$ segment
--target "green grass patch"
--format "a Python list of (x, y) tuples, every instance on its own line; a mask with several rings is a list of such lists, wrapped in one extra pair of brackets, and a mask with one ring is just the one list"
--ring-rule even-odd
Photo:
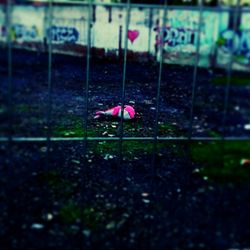
[[(58, 118), (59, 121), (61, 121), (60, 124), (53, 127), (52, 134), (53, 136), (64, 137), (81, 137), (85, 136), (83, 120), (83, 118), (75, 115), (67, 115), (60, 119)], [(87, 136), (97, 136), (97, 128), (92, 128), (94, 129), (88, 129), (87, 134)], [(63, 124), (65, 125), (60, 125)]]
[[(236, 75), (231, 77), (231, 82), (230, 80), (231, 85), (236, 86), (246, 86), (250, 85), (250, 76), (245, 76), (247, 75), (242, 76), (238, 76)], [(223, 86), (227, 84), (227, 76), (221, 76), (219, 77), (215, 77), (212, 81), (213, 84), (218, 85), (223, 85)]]
[(163, 124), (159, 124), (158, 128), (158, 132), (159, 136), (178, 136), (179, 134), (177, 130), (176, 126), (172, 125), (173, 124), (164, 123)]
[(216, 137), (221, 137), (221, 134), (219, 132), (212, 130), (211, 129), (208, 133), (209, 136), (211, 137), (218, 138)]
[(242, 159), (250, 159), (250, 141), (227, 141), (223, 142), (221, 141), (217, 142), (193, 142), (190, 147), (191, 147), (191, 156), (193, 161), (197, 164), (201, 166), (199, 173), (204, 177), (206, 176), (209, 180), (213, 180), (219, 182), (235, 182), (233, 183), (241, 182), (250, 181), (250, 167), (245, 165), (241, 165), (240, 163)]
[(20, 113), (37, 112), (41, 112), (45, 107), (45, 106), (41, 104), (42, 105), (33, 104), (29, 104), (21, 103), (23, 104), (18, 104), (14, 106), (14, 111)]
[[(153, 143), (137, 141), (123, 141), (122, 146), (123, 154), (128, 157), (132, 157), (135, 155), (145, 153), (152, 153), (153, 151), (154, 146)], [(99, 155), (104, 155), (108, 154), (113, 155), (117, 155), (119, 152), (119, 142), (105, 141), (101, 142), (98, 142), (96, 146), (95, 144), (94, 151), (95, 153)]]
[(59, 215), (62, 221), (66, 224), (68, 224), (75, 223), (76, 221), (81, 219), (82, 211), (80, 207), (73, 202), (72, 201), (68, 201), (61, 209), (60, 208)]
[[(133, 160), (136, 158), (134, 157), (139, 157), (143, 155), (148, 155), (152, 154), (155, 150), (155, 147), (153, 142), (138, 141), (134, 141), (130, 140), (132, 141), (123, 141), (122, 145), (122, 149), (123, 155), (127, 160)], [(90, 150), (94, 152), (95, 154), (103, 157), (106, 159), (111, 159), (114, 157), (119, 155), (119, 142), (115, 141), (102, 141), (100, 142), (93, 142), (90, 146)], [(182, 155), (182, 153), (181, 148), (177, 145), (171, 142), (158, 142), (156, 147), (156, 151), (159, 153), (163, 153), (167, 151), (172, 153), (173, 155), (178, 156)]]
[(64, 178), (56, 171), (49, 171), (42, 173), (39, 177), (40, 181), (48, 186), (55, 197), (64, 199), (68, 197), (69, 197), (75, 193), (76, 186), (70, 181)]
[[(58, 119), (60, 124), (53, 127), (52, 135), (59, 137), (84, 137), (85, 133), (83, 125), (83, 118), (75, 115), (67, 115), (60, 119)], [(120, 125), (118, 121), (107, 120), (109, 121), (96, 121), (96, 123), (89, 124), (87, 131), (87, 137), (119, 136), (120, 132)], [(123, 122), (123, 136), (136, 136), (140, 137), (143, 133), (143, 136), (152, 136), (154, 128), (149, 128), (144, 126), (140, 122), (134, 121)], [(158, 130), (160, 136), (172, 136), (177, 135), (176, 127), (170, 124), (165, 123), (159, 125)]]
[[(63, 122), (64, 126), (60, 125), (54, 126), (53, 131), (53, 136), (64, 137), (82, 137), (85, 135), (83, 125), (83, 121), (81, 117), (73, 116), (71, 115), (70, 117), (66, 117)], [(87, 137), (104, 137), (119, 136), (119, 122), (110, 120), (98, 122), (98, 121), (94, 124), (90, 124), (87, 131)], [(123, 141), (123, 155), (131, 160), (134, 156), (142, 154), (151, 154), (154, 150), (154, 146), (152, 142), (136, 141)], [(103, 141), (99, 142), (92, 142), (90, 146), (91, 150), (97, 155), (106, 156), (117, 156), (119, 153), (119, 142), (115, 141)], [(146, 136), (153, 136), (153, 127), (150, 131), (148, 127), (144, 128), (142, 124), (134, 121), (130, 121), (128, 122), (124, 122), (123, 126), (124, 129), (123, 136), (133, 136), (137, 137)], [(177, 135), (177, 130), (175, 126), (170, 124), (165, 123), (163, 124), (159, 124), (158, 133), (161, 136), (172, 136)], [(158, 150), (169, 147), (169, 143), (158, 143)]]
[(84, 223), (85, 227), (91, 230), (95, 230), (100, 228), (104, 226), (106, 217), (103, 212), (99, 211), (101, 210), (93, 206), (86, 206), (86, 207), (79, 205), (74, 202), (70, 200), (61, 208), (59, 212), (59, 216), (63, 223), (67, 224), (71, 224), (76, 222), (77, 221), (81, 221)]

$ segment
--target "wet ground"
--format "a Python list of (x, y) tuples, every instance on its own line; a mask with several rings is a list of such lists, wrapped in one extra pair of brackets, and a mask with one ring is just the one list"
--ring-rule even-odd
[[(249, 195), (250, 177), (249, 165), (240, 166), (240, 159), (250, 156), (249, 143), (237, 142), (221, 151), (213, 147), (199, 151), (203, 144), (175, 142), (159, 143), (156, 151), (152, 142), (128, 142), (123, 144), (124, 155), (119, 156), (119, 142), (88, 142), (86, 159), (84, 155), (84, 142), (78, 141), (52, 142), (49, 148), (46, 142), (1, 143), (0, 212), (0, 239), (3, 249), (198, 249), (250, 249)], [(12, 128), (6, 120), (8, 116), (6, 103), (8, 90), (6, 51), (1, 51), (1, 64), (0, 68), (1, 80), (1, 137), (11, 131), (13, 135), (38, 137), (47, 135), (48, 131), (46, 118), (48, 99), (48, 55), (21, 51), (13, 51), (13, 105)], [(52, 123), (51, 135), (62, 137), (72, 137), (83, 136), (83, 124), (85, 97), (86, 59), (56, 55), (52, 56), (52, 107), (51, 111)], [(193, 68), (169, 65), (163, 67), (159, 115), (159, 136), (187, 136), (190, 131), (191, 86), (193, 79)], [(90, 67), (88, 122), (88, 136), (112, 137), (120, 135), (119, 121), (111, 120), (93, 120), (95, 111), (117, 105), (121, 100), (121, 89), (123, 66), (117, 62), (92, 60)], [(135, 120), (124, 123), (124, 136), (154, 136), (156, 99), (159, 64), (142, 64), (128, 61), (125, 102), (133, 105), (138, 113)], [(225, 72), (221, 70), (198, 69), (192, 135), (215, 137), (222, 135), (225, 86), (216, 84), (225, 78)], [(249, 131), (244, 126), (250, 123), (250, 86), (240, 86), (235, 79), (234, 86), (230, 90), (228, 113), (225, 125), (225, 136), (249, 136)], [(203, 171), (204, 157), (216, 159), (218, 152), (218, 161), (211, 162), (210, 167), (217, 164), (223, 171), (217, 174), (221, 176), (229, 161), (237, 162), (235, 173), (229, 172), (222, 178), (216, 178), (208, 171)], [(234, 72), (234, 79), (250, 77), (246, 74)]]

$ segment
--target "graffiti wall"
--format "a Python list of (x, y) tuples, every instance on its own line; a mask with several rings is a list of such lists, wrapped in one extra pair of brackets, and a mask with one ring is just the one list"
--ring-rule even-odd
[(158, 20), (154, 29), (156, 33), (156, 50), (159, 51), (160, 46), (163, 46), (163, 51), (164, 61), (169, 63), (188, 64), (192, 64), (195, 62), (197, 55), (197, 48), (199, 55), (199, 66), (209, 66), (211, 63), (211, 55), (214, 53), (216, 41), (221, 30), (227, 28), (228, 16), (225, 12), (220, 14), (211, 12), (204, 11), (201, 16), (201, 25), (199, 28), (199, 19), (200, 21), (199, 11), (173, 10), (168, 12), (164, 26), (161, 20)]
[(12, 18), (11, 37), (13, 44), (18, 47), (24, 47), (34, 49), (41, 46), (43, 42), (44, 34), (44, 17), (45, 13), (44, 8), (35, 8), (31, 6), (25, 6), (25, 15), (24, 12), (23, 6), (14, 6), (12, 13)]
[(250, 69), (250, 29), (249, 25), (250, 21), (250, 13), (244, 13), (241, 18), (241, 22), (240, 29), (234, 32), (232, 28), (226, 28), (221, 31), (217, 43), (217, 65), (222, 67), (226, 67), (231, 59), (233, 62), (233, 68), (238, 70), (242, 70), (249, 71)]
[(4, 10), (4, 8), (1, 4), (0, 7), (0, 42), (4, 43), (5, 41), (6, 43), (6, 30), (5, 23), (6, 18)]
[[(233, 67), (236, 69), (250, 71), (250, 28), (249, 30), (250, 17), (250, 13), (242, 13), (240, 29), (235, 32), (232, 31), (229, 12), (218, 12), (209, 10), (205, 10), (202, 14), (201, 19), (201, 25), (199, 28), (199, 22), (200, 18), (198, 10), (192, 10), (168, 9), (166, 17), (163, 21), (163, 10), (142, 8), (131, 8), (129, 19), (130, 20), (128, 33), (125, 32), (126, 16), (126, 11), (123, 7), (101, 6), (93, 6), (91, 16), (91, 33), (90, 35), (91, 47), (105, 56), (111, 53), (116, 56), (120, 56), (124, 48), (126, 39), (129, 52), (135, 55), (134, 59), (140, 60), (142, 56), (147, 54), (152, 58), (160, 60), (161, 52), (161, 45), (163, 49), (163, 61), (167, 63), (191, 65), (195, 63), (197, 56), (199, 56), (199, 66), (206, 67), (210, 66), (227, 67), (232, 55), (234, 60)], [(87, 6), (60, 6), (58, 5), (53, 7), (53, 17), (51, 25), (49, 24), (48, 11), (46, 6), (35, 6), (20, 5), (13, 6), (12, 15), (11, 37), (14, 46), (29, 49), (46, 50), (49, 40), (51, 40), (53, 52), (79, 55), (83, 55), (87, 44), (88, 28), (88, 11)], [(6, 19), (4, 7), (0, 5), (0, 42), (5, 43), (7, 34), (6, 29)]]

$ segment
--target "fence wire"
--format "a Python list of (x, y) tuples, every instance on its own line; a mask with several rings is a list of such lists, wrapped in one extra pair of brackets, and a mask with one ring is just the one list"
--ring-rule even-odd
[[(83, 123), (84, 137), (53, 137), (51, 132), (52, 98), (53, 89), (52, 82), (52, 47), (51, 34), (49, 35), (48, 48), (48, 87), (47, 122), (47, 137), (20, 137), (13, 136), (12, 125), (13, 107), (12, 94), (12, 44), (11, 37), (12, 15), (12, 1), (8, 0), (7, 5), (7, 29), (8, 67), (8, 102), (9, 132), (7, 137), (0, 137), (0, 142), (36, 142), (47, 141), (48, 147), (48, 153), (52, 142), (59, 141), (84, 141), (84, 149), (86, 153), (87, 141), (119, 141), (119, 149), (120, 161), (122, 157), (123, 150), (122, 145), (123, 141), (151, 141), (154, 143), (155, 155), (158, 141), (199, 141), (240, 140), (249, 140), (248, 136), (240, 137), (229, 137), (225, 135), (225, 130), (229, 100), (229, 92), (230, 88), (233, 62), (233, 46), (231, 46), (230, 57), (230, 61), (227, 68), (227, 83), (225, 89), (224, 107), (222, 120), (223, 130), (223, 135), (216, 137), (202, 137), (192, 136), (193, 117), (196, 91), (197, 73), (199, 59), (201, 28), (203, 11), (210, 10), (221, 12), (233, 12), (233, 30), (235, 35), (237, 28), (237, 22), (240, 12), (250, 12), (249, 8), (240, 9), (238, 0), (236, 8), (223, 7), (203, 7), (202, 1), (198, 7), (190, 6), (168, 6), (166, 0), (164, 5), (131, 4), (129, 0), (124, 4), (113, 4), (95, 3), (90, 0), (86, 3), (78, 1), (67, 2), (53, 1), (37, 1), (47, 4), (47, 11), (49, 27), (53, 26), (53, 3), (67, 5), (74, 5), (87, 6), (88, 10), (87, 27), (86, 73), (85, 86), (85, 106), (83, 118)], [(126, 36), (129, 29), (131, 7), (136, 8), (144, 7), (143, 8), (163, 10), (163, 14), (162, 23), (164, 28), (166, 21), (167, 11), (174, 9), (185, 10), (199, 10), (199, 16), (198, 37), (196, 49), (196, 54), (191, 91), (191, 102), (189, 124), (189, 134), (185, 137), (180, 137), (158, 136), (158, 127), (161, 85), (163, 65), (163, 44), (160, 45), (160, 58), (158, 79), (157, 83), (156, 106), (154, 133), (153, 137), (137, 137), (133, 136), (127, 137), (124, 136), (124, 122), (122, 118), (124, 114), (125, 96), (127, 76), (127, 62), (128, 40)], [(121, 88), (121, 115), (119, 136), (110, 138), (104, 137), (89, 137), (87, 133), (88, 123), (88, 106), (90, 77), (91, 39), (91, 32), (92, 12), (93, 6), (117, 6), (126, 8), (126, 14), (124, 44), (123, 73)], [(163, 36), (163, 28), (161, 32), (160, 36)], [(26, 1), (29, 4), (34, 1)], [(153, 157), (153, 166), (155, 160)]]
[[(47, 114), (47, 152), (46, 165), (47, 169), (49, 168), (50, 160), (51, 144), (52, 128), (52, 124), (51, 120), (52, 116), (52, 29), (49, 29), (48, 42), (48, 75), (47, 79), (48, 83), (48, 95)], [(48, 2), (47, 11), (48, 21), (49, 27), (52, 27), (53, 21), (53, 9), (52, 0), (49, 0)]]

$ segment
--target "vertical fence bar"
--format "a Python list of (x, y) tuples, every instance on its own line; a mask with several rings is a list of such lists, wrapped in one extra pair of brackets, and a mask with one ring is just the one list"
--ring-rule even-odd
[(157, 86), (156, 103), (155, 120), (154, 133), (153, 148), (152, 163), (153, 175), (156, 175), (155, 163), (157, 151), (158, 140), (157, 135), (158, 137), (158, 132), (159, 126), (158, 128), (159, 112), (160, 101), (161, 87), (162, 76), (163, 60), (164, 38), (164, 30), (166, 25), (167, 17), (167, 0), (164, 0), (164, 7), (162, 21), (162, 28), (160, 27), (161, 23), (159, 19), (159, 30), (160, 52), (160, 57), (159, 72)]
[(12, 31), (11, 33), (12, 27), (12, 0), (8, 0), (7, 3), (7, 58), (8, 66), (8, 90), (7, 103), (8, 123), (8, 138), (9, 144), (10, 144), (12, 140), (13, 128), (13, 123), (12, 125), (13, 119), (13, 99), (12, 101), (13, 96), (13, 92), (12, 73), (12, 36), (11, 38)]
[(84, 158), (87, 152), (87, 139), (88, 133), (87, 135), (88, 119), (88, 107), (89, 89), (89, 79), (90, 61), (90, 57), (91, 39), (91, 9), (92, 5), (91, 0), (88, 0), (88, 5), (87, 30), (87, 41), (86, 60), (86, 73), (85, 92), (85, 100), (84, 119)]
[(52, 28), (52, 24), (53, 12), (52, 14), (53, 9), (52, 2), (54, 0), (49, 0), (48, 5), (48, 51), (48, 95), (47, 114), (47, 162), (46, 166), (48, 170), (50, 162), (51, 138), (51, 125), (52, 103), (52, 31), (51, 26)]
[(203, 0), (199, 1), (199, 15), (198, 32), (198, 36), (197, 40), (196, 53), (194, 69), (193, 74), (192, 89), (191, 98), (191, 102), (190, 117), (189, 124), (188, 139), (190, 140), (192, 137), (193, 117), (194, 111), (194, 106), (196, 94), (197, 75), (198, 66), (200, 55), (199, 56), (200, 50), (201, 31), (202, 23), (203, 5)]
[[(12, 153), (13, 129), (12, 130), (13, 126), (12, 124), (13, 120), (13, 99), (12, 101), (13, 96), (13, 92), (12, 71), (12, 43), (11, 39), (12, 17), (12, 0), (8, 0), (6, 4), (7, 4), (6, 22), (7, 30), (7, 65), (8, 69), (7, 78), (8, 76), (7, 85), (7, 91), (8, 89), (7, 96), (7, 123), (8, 127), (7, 132), (7, 137), (6, 156), (7, 156), (6, 161), (6, 165), (7, 167), (6, 172), (6, 176), (7, 178), (11, 178), (11, 173), (13, 162), (12, 164), (13, 151)], [(6, 203), (7, 209), (9, 209), (9, 204), (8, 202)], [(6, 189), (8, 189), (8, 185), (7, 184)]]
[[(13, 137), (12, 139), (13, 133), (13, 124), (12, 126), (13, 118), (13, 92), (12, 71), (12, 36), (11, 38), (12, 31), (11, 33), (12, 27), (12, 0), (8, 0), (7, 3), (7, 17), (6, 21), (7, 27), (7, 62), (8, 72), (7, 74), (8, 78), (7, 82), (8, 86), (7, 101), (7, 117), (8, 131), (7, 138), (8, 143), (6, 149), (7, 150), (6, 154), (7, 158), (6, 165), (7, 167), (6, 172), (6, 176), (7, 180), (11, 179), (13, 171), (12, 166), (13, 168), (13, 160), (12, 162), (13, 152), (12, 145)], [(11, 219), (9, 215), (10, 207), (10, 203), (9, 199), (6, 199), (6, 200), (7, 217), (9, 221)], [(8, 180), (4, 186), (6, 190), (6, 191), (8, 195), (9, 189)]]
[(148, 40), (148, 54), (151, 55), (151, 41), (152, 31), (152, 27), (153, 19), (152, 21), (153, 17), (153, 9), (150, 8), (149, 11), (149, 18), (148, 23), (149, 21), (148, 26), (149, 24)]
[(235, 10), (231, 10), (233, 11), (233, 30), (232, 47), (230, 53), (230, 57), (229, 62), (227, 66), (227, 81), (225, 91), (224, 106), (222, 120), (222, 140), (224, 141), (226, 129), (226, 121), (228, 108), (230, 89), (231, 85), (231, 81), (233, 62), (234, 59), (233, 59), (235, 35), (237, 28), (237, 21), (239, 17), (240, 9), (239, 11), (240, 4), (240, 0), (237, 0), (236, 7), (235, 5)]
[(7, 3), (7, 50), (7, 54), (8, 78), (7, 82), (8, 86), (7, 99), (7, 118), (8, 130), (7, 128), (8, 134), (7, 133), (8, 139), (8, 143), (6, 148), (7, 150), (7, 177), (10, 178), (10, 176), (13, 164), (12, 162), (13, 152), (12, 146), (13, 136), (13, 91), (12, 70), (12, 31), (12, 0), (8, 0)]
[(126, 78), (127, 68), (127, 56), (128, 42), (128, 38), (127, 36), (129, 27), (130, 15), (130, 8), (131, 8), (130, 4), (130, 0), (127, 0), (126, 11), (126, 20), (124, 34), (124, 54), (123, 71), (122, 84), (121, 103), (121, 112), (120, 129), (120, 133), (119, 138), (120, 136), (119, 145), (119, 165), (121, 165), (123, 157), (123, 134), (124, 130), (123, 121), (124, 111), (125, 93)]

